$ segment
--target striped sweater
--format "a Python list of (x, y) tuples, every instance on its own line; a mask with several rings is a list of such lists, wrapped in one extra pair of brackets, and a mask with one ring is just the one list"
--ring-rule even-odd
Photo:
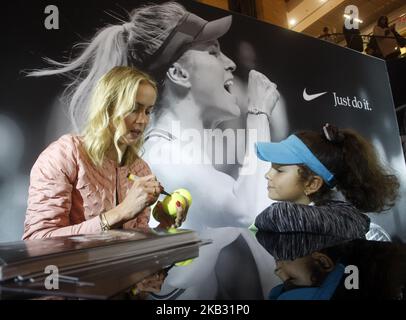
[(303, 232), (340, 237), (340, 238), (349, 239), (365, 236), (369, 229), (370, 221), (369, 217), (361, 212), (348, 202), (332, 200), (326, 200), (314, 206), (298, 204), (290, 202), (275, 202), (258, 215), (255, 221), (255, 225), (260, 231), (277, 232)]

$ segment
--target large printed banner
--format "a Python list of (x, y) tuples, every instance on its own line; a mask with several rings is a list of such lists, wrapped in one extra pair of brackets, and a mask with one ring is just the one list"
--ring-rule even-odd
[[(332, 123), (340, 128), (352, 128), (371, 140), (379, 152), (381, 159), (396, 171), (402, 185), (400, 194), (405, 195), (406, 171), (385, 63), (378, 59), (326, 42), (239, 15), (235, 15), (191, 1), (177, 1), (185, 7), (174, 4), (149, 13), (140, 7), (147, 1), (54, 1), (51, 7), (47, 1), (10, 1), (4, 14), (0, 109), (0, 182), (0, 241), (16, 240), (21, 237), (26, 206), (30, 169), (41, 151), (50, 143), (66, 133), (80, 130), (89, 90), (82, 90), (76, 107), (75, 124), (71, 122), (65, 87), (93, 67), (98, 76), (119, 64), (132, 64), (151, 73), (161, 83), (158, 103), (145, 142), (143, 156), (166, 189), (188, 188), (193, 196), (193, 203), (184, 227), (195, 229), (215, 241), (211, 249), (203, 249), (200, 257), (191, 268), (172, 272), (167, 280), (166, 298), (261, 298), (272, 287), (274, 279), (264, 273), (272, 262), (266, 252), (251, 241), (245, 230), (260, 212), (272, 202), (267, 196), (265, 174), (271, 164), (258, 161), (253, 151), (255, 141), (279, 141), (298, 130), (321, 130), (324, 123)], [(389, 213), (371, 216), (372, 220), (381, 226), (393, 237), (404, 238), (406, 231), (406, 198), (402, 195)], [(93, 50), (86, 63), (76, 69), (73, 78), (62, 75), (27, 77), (27, 72), (51, 67), (44, 57), (65, 63), (79, 56), (86, 49)], [(177, 56), (169, 44), (188, 40), (175, 35), (158, 54), (152, 54), (157, 43), (162, 43), (185, 14), (185, 10), (193, 13), (184, 24), (187, 35), (205, 40), (201, 45), (191, 47)], [(221, 275), (241, 260), (238, 250), (243, 250), (245, 271), (240, 287), (233, 287), (231, 277), (218, 284), (214, 270)], [(112, 37), (119, 37), (116, 46), (121, 49), (111, 54), (108, 44)], [(202, 33), (202, 19), (215, 22)], [(248, 108), (266, 112), (247, 116)], [(102, 38), (91, 47), (87, 44), (103, 33)], [(151, 26), (160, 24), (161, 30), (148, 30), (149, 21)], [(152, 59), (143, 58), (149, 51)]]

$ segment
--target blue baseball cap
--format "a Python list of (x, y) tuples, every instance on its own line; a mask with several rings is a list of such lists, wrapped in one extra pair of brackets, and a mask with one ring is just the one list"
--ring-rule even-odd
[(332, 189), (335, 185), (335, 180), (334, 176), (317, 158), (306, 145), (295, 135), (290, 135), (288, 138), (277, 143), (261, 142), (256, 143), (256, 152), (259, 159), (273, 163), (285, 165), (304, 164), (323, 179), (327, 185)]

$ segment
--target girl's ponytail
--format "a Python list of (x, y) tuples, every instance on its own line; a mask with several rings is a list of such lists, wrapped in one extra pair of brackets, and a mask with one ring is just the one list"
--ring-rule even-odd
[(343, 166), (341, 171), (337, 178), (338, 183), (337, 187), (352, 204), (362, 211), (367, 212), (379, 212), (387, 210), (394, 205), (398, 194), (399, 184), (397, 177), (389, 172), (381, 163), (373, 145), (360, 135), (351, 129), (340, 130), (344, 137), (342, 142), (343, 162)]
[[(313, 153), (335, 176), (337, 190), (341, 191), (345, 198), (361, 211), (366, 212), (379, 212), (387, 210), (394, 205), (396, 199), (398, 194), (399, 184), (397, 177), (391, 173), (381, 164), (376, 151), (372, 144), (355, 131), (350, 129), (341, 129), (327, 124), (323, 128), (323, 133), (311, 131), (303, 131), (296, 134), (309, 148)], [(312, 196), (312, 200), (316, 202), (326, 198), (329, 194), (330, 189), (324, 184), (321, 189)], [(301, 166), (299, 173), (305, 182), (313, 173), (306, 166)]]

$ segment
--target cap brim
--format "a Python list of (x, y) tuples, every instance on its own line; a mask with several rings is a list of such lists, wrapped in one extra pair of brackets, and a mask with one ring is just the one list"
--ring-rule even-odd
[(256, 152), (259, 159), (270, 162), (278, 164), (298, 164), (303, 163), (303, 160), (301, 159), (286, 146), (283, 142), (275, 143), (260, 142), (256, 143)]
[(226, 33), (227, 33), (231, 26), (232, 20), (232, 15), (208, 22), (204, 27), (200, 34), (196, 37), (195, 41), (206, 41), (215, 40), (221, 37)]

